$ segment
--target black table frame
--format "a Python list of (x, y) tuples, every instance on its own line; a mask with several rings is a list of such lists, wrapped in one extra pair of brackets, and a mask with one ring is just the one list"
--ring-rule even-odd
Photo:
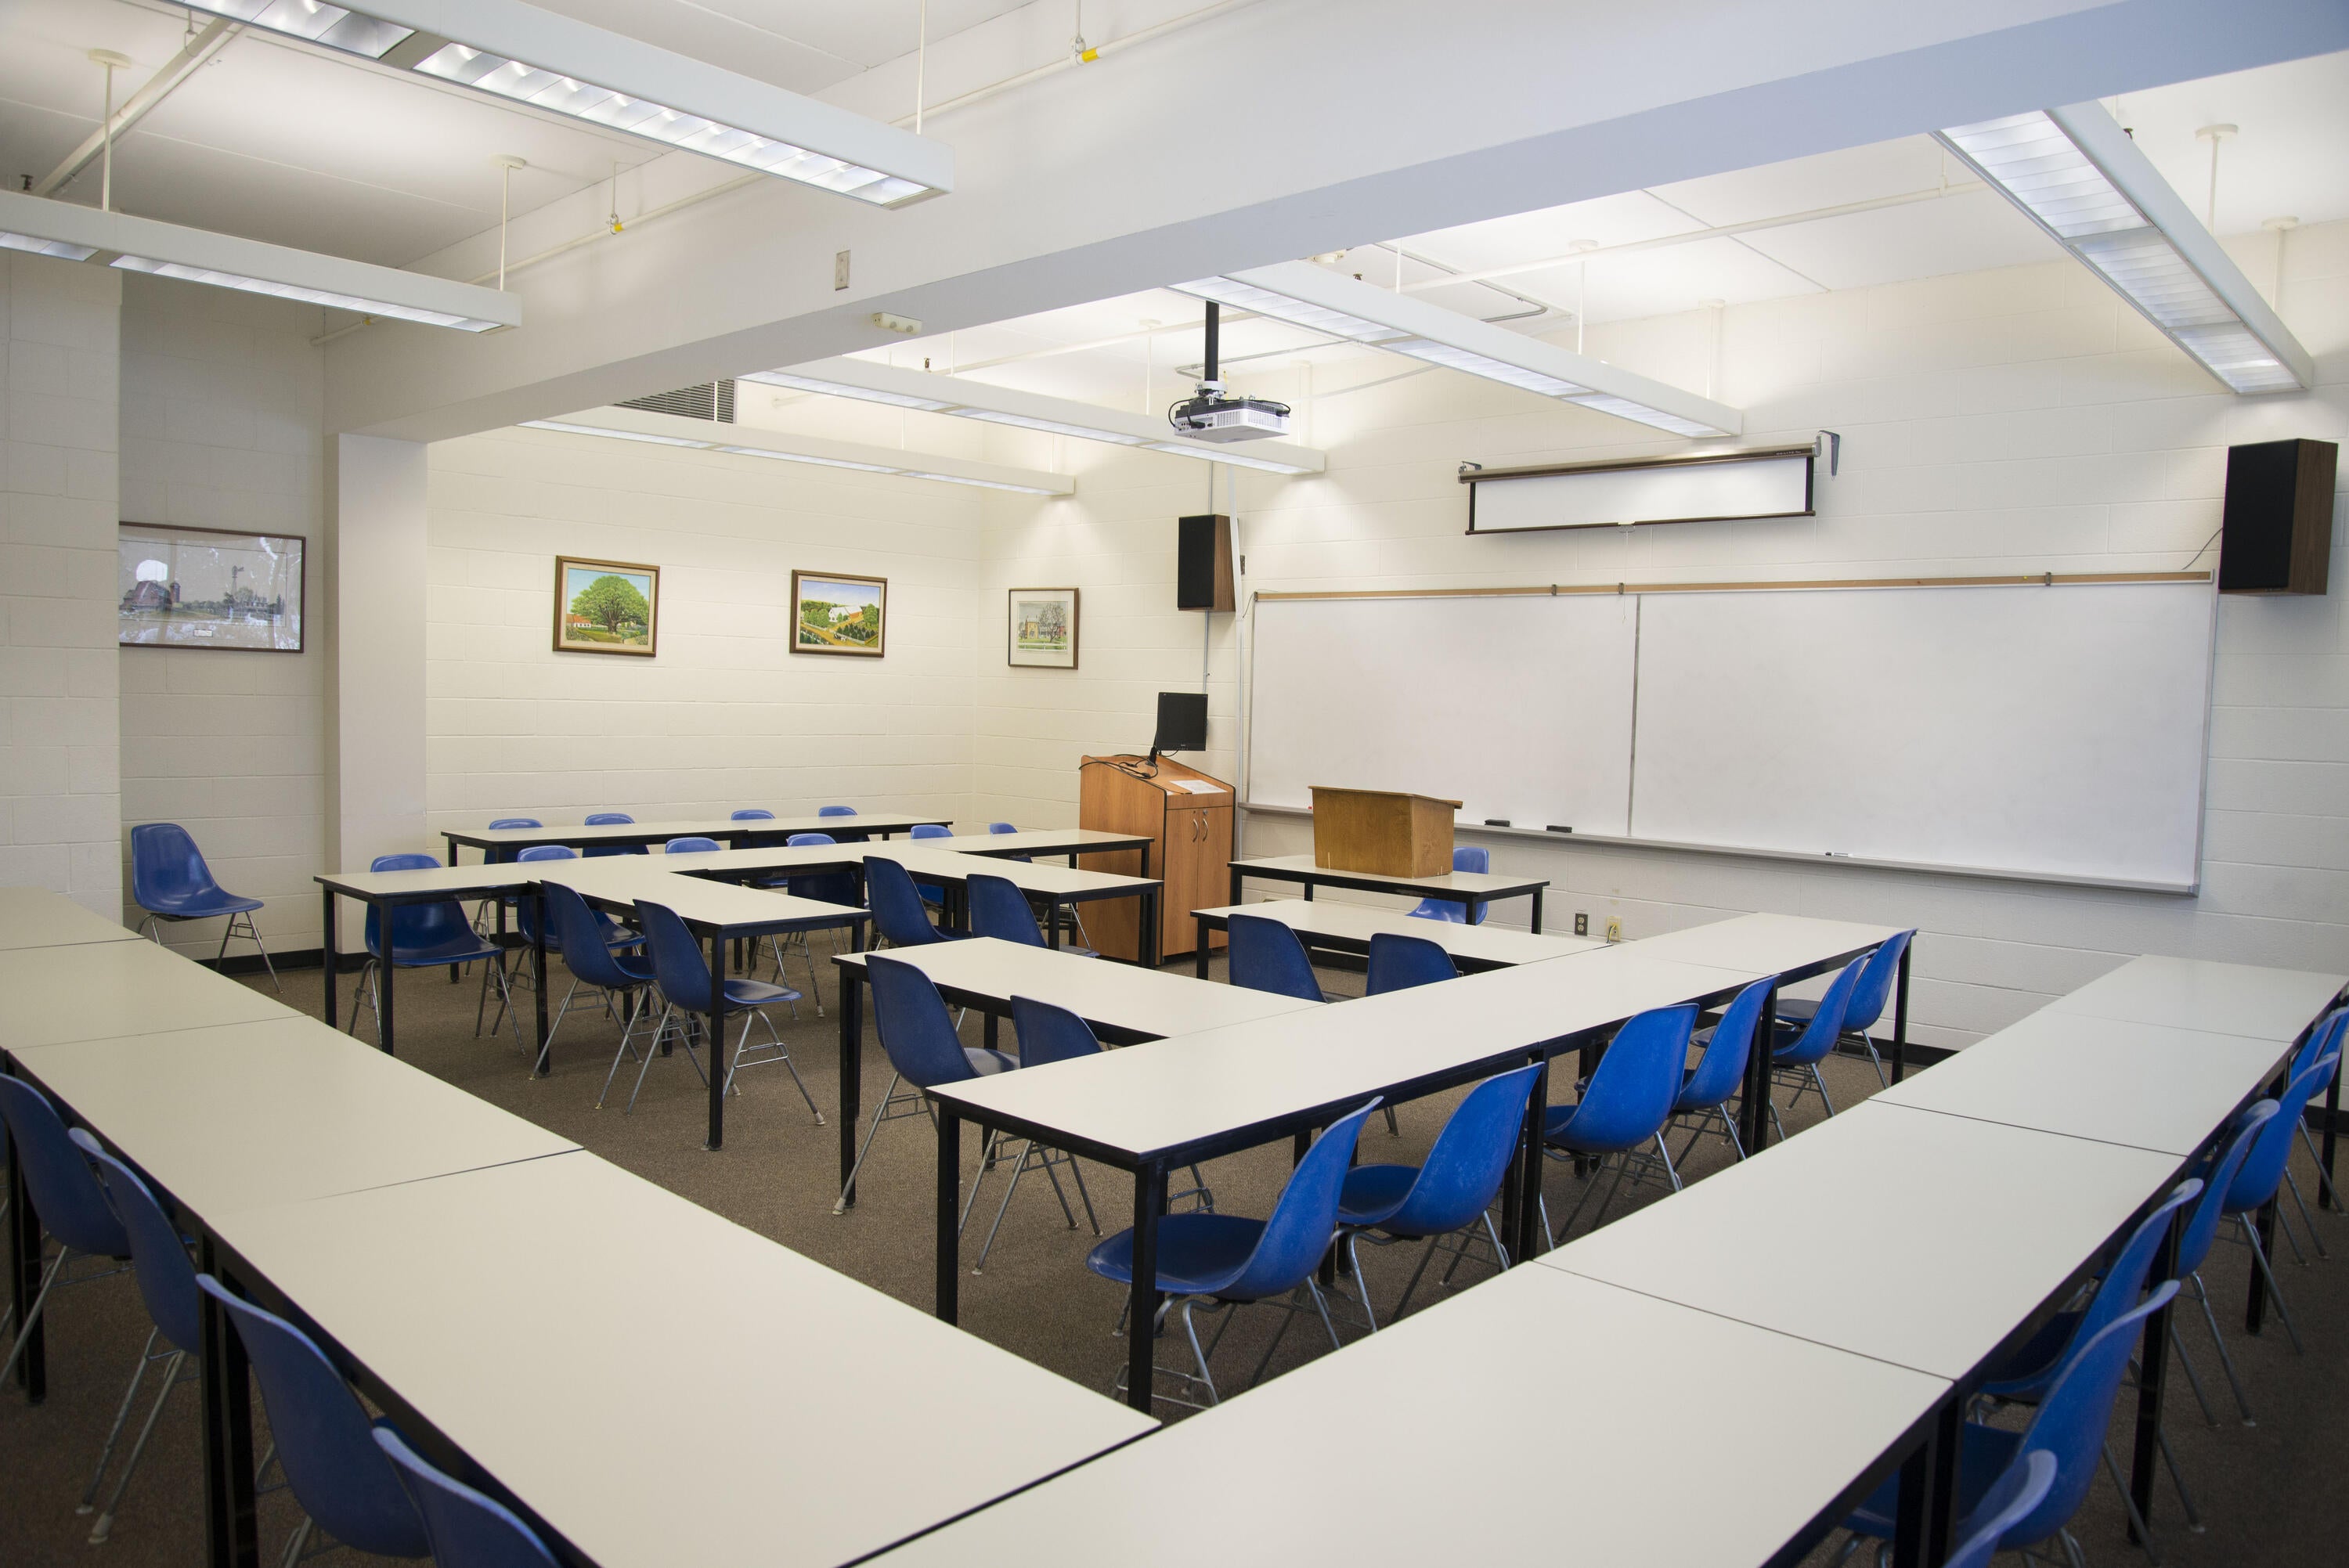
[(1317, 868), (1268, 868), (1259, 862), (1235, 861), (1228, 862), (1230, 876), (1228, 905), (1243, 903), (1243, 883), (1247, 877), (1299, 884), (1304, 888), (1302, 898), (1310, 903), (1316, 887), (1324, 886), (1347, 890), (1433, 898), (1466, 906), (1470, 923), (1481, 923), (1485, 910), (1495, 902), (1522, 896), (1531, 897), (1531, 932), (1541, 934), (1547, 879), (1529, 880), (1493, 892), (1454, 895), (1448, 891), (1426, 887), (1422, 880), (1395, 878)]
[[(525, 896), (533, 902), (539, 931), (544, 930), (544, 910), (534, 882), (518, 875), (512, 882), (490, 882), (457, 891), (441, 889), (407, 892), (362, 892), (340, 882), (336, 873), (319, 873), (313, 878), (322, 889), (324, 996), (323, 1021), (330, 1027), (337, 1026), (338, 1006), (336, 980), (340, 970), (338, 897), (387, 912), (401, 907), (477, 899), (493, 900), (498, 907), (495, 945), (511, 953), (504, 941), (506, 901)], [(387, 960), (379, 961), (378, 1047), (388, 1055), (396, 1055), (395, 975), (400, 966)], [(548, 1030), (545, 956), (543, 942), (536, 947), (534, 974), (536, 1042), (543, 1052)], [(448, 965), (453, 984), (459, 968)], [(440, 967), (437, 965), (406, 965), (411, 968)]]
[[(456, 866), (460, 845), (480, 850), (487, 862), (502, 852), (511, 855), (527, 848), (552, 845), (577, 848), (646, 848), (667, 841), (676, 835), (653, 824), (642, 835), (616, 830), (637, 824), (596, 825), (593, 838), (581, 838), (585, 824), (557, 824), (536, 830), (494, 830), (502, 834), (530, 833), (537, 836), (528, 838), (502, 837), (493, 841), (484, 841), (489, 829), (453, 829), (441, 831), (448, 849), (448, 865)], [(778, 830), (771, 819), (747, 819), (729, 823), (724, 830), (700, 835), (726, 842), (731, 848), (751, 847), (758, 840), (811, 829)], [(823, 829), (843, 842), (886, 841), (899, 828), (900, 818), (891, 820), (888, 827), (854, 828), (855, 818), (827, 819), (843, 824), (838, 829)], [(947, 819), (914, 819), (922, 825), (952, 826)]]
[[(1197, 934), (1195, 965), (1195, 977), (1205, 980), (1210, 977), (1209, 934), (1228, 931), (1229, 915), (1209, 911), (1194, 911)], [(1368, 940), (1342, 934), (1299, 930), (1297, 934), (1309, 951), (1319, 950), (1366, 957), (1370, 944)], [(1446, 950), (1455, 967), (1463, 975), (1516, 967), (1518, 961), (1493, 959)]]

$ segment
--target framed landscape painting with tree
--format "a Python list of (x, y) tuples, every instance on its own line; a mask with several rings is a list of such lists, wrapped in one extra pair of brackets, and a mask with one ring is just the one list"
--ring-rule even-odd
[(659, 567), (559, 556), (555, 564), (554, 650), (652, 656), (657, 649)]
[(791, 647), (793, 653), (878, 657), (885, 654), (887, 579), (882, 578), (794, 571), (792, 579), (793, 631)]

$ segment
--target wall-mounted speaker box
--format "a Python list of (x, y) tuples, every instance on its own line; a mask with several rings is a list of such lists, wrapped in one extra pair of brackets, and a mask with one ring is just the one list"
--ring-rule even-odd
[(1218, 513), (1180, 518), (1176, 593), (1178, 609), (1230, 612), (1236, 608), (1229, 517)]
[(2326, 593), (2338, 448), (2334, 443), (2305, 439), (2289, 439), (2230, 448), (2218, 584), (2224, 593), (2321, 594)]

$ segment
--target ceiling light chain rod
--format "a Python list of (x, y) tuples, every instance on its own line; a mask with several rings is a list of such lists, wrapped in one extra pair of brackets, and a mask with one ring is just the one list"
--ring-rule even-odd
[(88, 57), (102, 67), (104, 75), (104, 108), (101, 122), (102, 146), (100, 211), (111, 211), (111, 159), (115, 114), (112, 87), (115, 70), (134, 63), (126, 56), (115, 50), (99, 48), (89, 51)]
[(924, 100), (926, 97), (926, 29), (927, 0), (919, 0), (917, 15), (916, 84), (913, 127), (916, 135), (921, 134), (924, 121)]
[(500, 226), (499, 231), (499, 263), (495, 285), (502, 291), (505, 288), (507, 266), (511, 177), (515, 170), (528, 167), (526, 160), (516, 154), (500, 155), (494, 161), (502, 170)]
[(2230, 123), (2207, 125), (2198, 129), (2197, 139), (2208, 141), (2210, 148), (2208, 187), (2206, 201), (2205, 226), (2215, 238), (2217, 233), (2215, 211), (2219, 181), (2220, 144), (2227, 138), (2238, 133), (2239, 127)]

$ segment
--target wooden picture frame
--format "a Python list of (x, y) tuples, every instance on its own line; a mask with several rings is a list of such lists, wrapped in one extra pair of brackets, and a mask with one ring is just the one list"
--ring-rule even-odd
[(1008, 591), (1007, 664), (1013, 667), (1075, 669), (1079, 664), (1081, 623), (1080, 590), (1074, 587), (1014, 588)]
[(796, 570), (792, 573), (790, 614), (792, 654), (876, 658), (885, 655), (888, 579), (857, 574)]
[(553, 651), (646, 656), (657, 655), (659, 566), (558, 555), (555, 559), (553, 622)]
[(118, 646), (301, 654), (305, 648), (304, 610), (306, 594), (306, 537), (269, 531), (197, 528), (123, 521), (118, 523)]

